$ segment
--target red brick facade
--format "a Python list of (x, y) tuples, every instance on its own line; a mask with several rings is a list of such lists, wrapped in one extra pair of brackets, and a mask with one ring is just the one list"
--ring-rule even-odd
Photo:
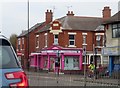
[[(49, 30), (52, 26), (52, 20), (53, 14), (51, 10), (47, 10), (46, 15), (45, 22), (38, 26), (33, 30), (29, 33), (29, 54), (33, 52), (37, 52), (46, 47), (46, 44), (45, 44), (47, 41), (47, 47), (49, 47), (53, 45), (54, 43), (54, 34), (49, 31), (51, 30)], [(86, 40), (86, 51), (90, 52), (89, 51), (93, 52), (93, 45), (94, 43), (96, 47), (96, 37), (95, 33), (104, 33), (104, 31), (95, 31), (95, 29), (93, 30), (89, 29), (91, 30), (78, 29), (80, 30), (74, 29), (64, 29), (64, 31), (61, 27), (61, 32), (59, 32), (58, 37), (58, 45), (64, 47), (69, 47), (69, 33), (75, 33), (74, 39), (75, 41), (75, 47), (73, 48), (83, 48), (83, 37), (82, 33), (87, 33)], [(27, 33), (24, 35), (22, 35), (18, 36), (18, 40), (21, 39), (20, 40), (20, 51), (18, 48), (18, 41), (17, 42), (16, 47), (17, 45), (17, 52), (21, 52), (22, 54), (22, 58), (20, 58), (25, 60), (21, 61), (25, 68), (27, 66), (26, 62), (28, 61), (28, 53), (27, 48), (28, 50), (27, 37)], [(103, 11), (103, 20), (109, 18), (111, 14), (110, 13), (110, 9), (107, 7), (105, 7)], [(74, 17), (73, 11), (68, 11), (68, 13), (66, 18), (67, 20), (67, 17)], [(105, 35), (102, 35), (100, 41), (100, 46), (103, 46), (103, 36)], [(41, 32), (37, 32), (41, 30), (48, 25), (49, 23), (50, 25), (50, 26)], [(22, 47), (22, 38), (24, 38), (24, 49), (21, 49)], [(37, 39), (36, 41), (36, 36), (37, 36), (39, 41), (38, 46), (40, 47), (36, 47)], [(63, 27), (64, 24), (61, 23), (62, 22), (61, 20), (60, 24), (59, 26)], [(84, 16), (85, 20), (86, 18), (88, 18), (92, 19), (91, 17), (87, 17), (85, 18)], [(72, 24), (76, 24), (75, 21), (74, 23), (70, 23)], [(85, 26), (90, 26), (86, 24)], [(58, 28), (60, 27), (56, 27), (54, 28)], [(81, 17), (76, 17), (79, 18)], [(73, 19), (75, 18), (70, 18)], [(79, 29), (79, 24), (78, 27)], [(47, 36), (46, 38), (44, 37)], [(83, 18), (80, 19), (83, 19), (84, 20)], [(97, 17), (96, 19), (98, 19)]]

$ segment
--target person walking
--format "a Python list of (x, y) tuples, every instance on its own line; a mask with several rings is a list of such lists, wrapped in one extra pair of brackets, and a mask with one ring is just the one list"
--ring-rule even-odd
[(89, 70), (89, 74), (88, 72), (90, 78), (94, 76), (95, 65), (92, 63), (94, 62), (90, 63), (89, 67), (88, 65)]

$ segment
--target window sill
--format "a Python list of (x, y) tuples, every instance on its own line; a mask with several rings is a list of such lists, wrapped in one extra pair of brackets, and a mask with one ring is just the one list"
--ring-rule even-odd
[(103, 48), (103, 46), (96, 46), (96, 48)]
[(81, 44), (84, 45), (88, 45), (86, 44)]
[(70, 45), (67, 47), (77, 47), (74, 45)]
[(36, 47), (37, 50), (39, 47)]
[(47, 47), (46, 45), (45, 48)]

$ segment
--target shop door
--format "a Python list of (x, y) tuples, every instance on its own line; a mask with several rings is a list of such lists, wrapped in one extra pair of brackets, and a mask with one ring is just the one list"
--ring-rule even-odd
[(73, 68), (73, 58), (68, 57), (70, 58), (65, 58), (65, 68), (63, 69), (68, 70), (72, 70)]
[(54, 70), (55, 64), (55, 58), (51, 57), (50, 60), (50, 70)]

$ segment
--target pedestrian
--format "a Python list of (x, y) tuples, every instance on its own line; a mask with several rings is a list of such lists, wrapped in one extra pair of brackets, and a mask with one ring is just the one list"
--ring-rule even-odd
[(92, 61), (88, 67), (89, 69), (89, 76), (90, 78), (94, 76), (95, 65), (94, 65)]
[(101, 64), (99, 64), (98, 72), (98, 76), (100, 79), (103, 73), (103, 68)]

